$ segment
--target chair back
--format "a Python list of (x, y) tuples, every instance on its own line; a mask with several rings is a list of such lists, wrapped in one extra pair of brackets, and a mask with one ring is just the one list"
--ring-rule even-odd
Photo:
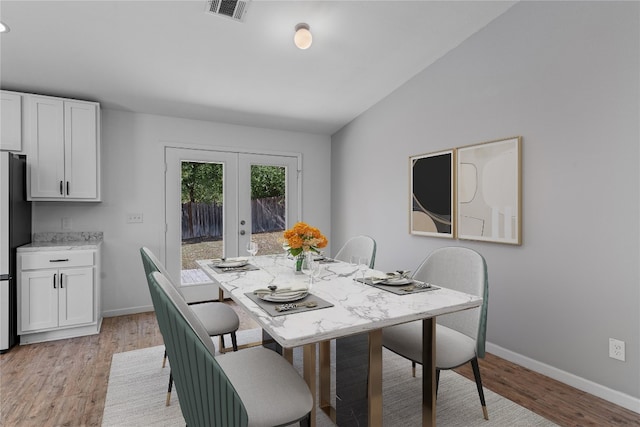
[(369, 266), (370, 268), (374, 268), (376, 251), (376, 243), (374, 239), (365, 235), (361, 235), (350, 238), (337, 253), (334, 258), (339, 261), (350, 262), (351, 256), (368, 257), (370, 261)]
[(147, 278), (159, 326), (171, 365), (172, 373), (180, 400), (180, 407), (187, 424), (191, 426), (248, 426), (247, 411), (238, 394), (215, 358), (215, 348), (205, 328), (187, 305), (167, 278), (158, 272), (152, 272)]
[(140, 250), (146, 277), (153, 272), (159, 272), (166, 277), (168, 281), (172, 284), (177, 292), (184, 298), (182, 291), (175, 284), (168, 273), (164, 266), (153, 253), (153, 252), (146, 247), (142, 247)]
[(472, 249), (461, 247), (445, 247), (433, 251), (416, 270), (413, 277), (431, 284), (483, 297), (482, 305), (477, 308), (440, 316), (436, 318), (437, 323), (462, 333), (476, 340), (476, 352), (478, 357), (484, 357), (485, 349), (488, 296), (488, 279), (486, 262), (480, 254)]

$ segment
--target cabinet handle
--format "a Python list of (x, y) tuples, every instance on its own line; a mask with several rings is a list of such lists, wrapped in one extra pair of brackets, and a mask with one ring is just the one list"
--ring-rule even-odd
[(66, 194), (68, 197), (69, 193), (69, 181), (67, 181), (66, 184)]
[(69, 261), (68, 257), (67, 259), (52, 259), (48, 262), (67, 262)]
[(60, 181), (59, 188), (60, 195), (63, 195), (63, 181)]
[(53, 277), (53, 288), (55, 289), (57, 288), (56, 283), (56, 274), (54, 274)]
[(63, 287), (63, 273), (60, 273), (60, 275), (59, 288), (62, 289)]

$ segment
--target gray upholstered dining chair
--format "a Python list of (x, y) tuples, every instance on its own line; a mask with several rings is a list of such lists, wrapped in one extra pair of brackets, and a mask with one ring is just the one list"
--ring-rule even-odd
[(309, 426), (313, 397), (307, 385), (292, 365), (276, 353), (263, 347), (256, 347), (237, 352), (228, 353), (215, 357), (215, 348), (202, 323), (185, 302), (168, 279), (158, 272), (153, 272), (147, 278), (158, 322), (175, 376), (175, 383), (180, 399), (180, 408), (189, 427), (281, 426), (299, 422), (301, 426)]
[(334, 258), (339, 261), (350, 262), (351, 256), (366, 257), (370, 260), (369, 267), (373, 268), (375, 264), (376, 246), (375, 240), (369, 236), (363, 235), (355, 236), (349, 239), (336, 254)]
[[(485, 401), (478, 362), (478, 358), (484, 357), (485, 349), (488, 294), (488, 279), (486, 262), (480, 254), (470, 249), (461, 247), (445, 247), (433, 251), (422, 263), (413, 275), (416, 279), (439, 286), (483, 297), (483, 304), (477, 308), (436, 317), (436, 381), (439, 381), (440, 371), (455, 368), (470, 362), (472, 367), (483, 411), (484, 418), (489, 419)], [(422, 322), (411, 322), (383, 329), (383, 346), (396, 353), (412, 361), (414, 377), (416, 363), (422, 364)]]
[[(238, 330), (240, 322), (238, 316), (234, 310), (226, 304), (218, 302), (207, 302), (201, 303), (190, 304), (192, 310), (204, 325), (210, 337), (220, 336), (222, 347), (224, 347), (224, 342), (223, 335), (230, 334), (232, 342), (232, 347), (234, 351), (238, 350), (236, 331)], [(143, 262), (144, 269), (147, 276), (152, 272), (159, 272), (165, 276), (169, 282), (173, 285), (177, 292), (184, 301), (184, 297), (180, 290), (170, 278), (164, 266), (148, 248), (142, 247), (140, 250)], [(169, 406), (170, 402), (173, 382), (173, 370), (170, 374), (165, 405)], [(168, 353), (165, 350), (162, 367), (164, 367)]]

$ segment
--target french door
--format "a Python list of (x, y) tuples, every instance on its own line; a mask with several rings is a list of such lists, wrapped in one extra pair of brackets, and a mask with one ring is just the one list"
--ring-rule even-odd
[(218, 297), (217, 287), (195, 266), (195, 260), (225, 257), (246, 256), (247, 243), (254, 239), (259, 244), (258, 255), (282, 251), (281, 243), (277, 242), (284, 229), (295, 223), (300, 216), (299, 175), (300, 156), (293, 154), (260, 154), (189, 148), (165, 147), (165, 154), (165, 245), (166, 251), (165, 264), (169, 273), (175, 281), (180, 283), (186, 298), (191, 301), (213, 299)]

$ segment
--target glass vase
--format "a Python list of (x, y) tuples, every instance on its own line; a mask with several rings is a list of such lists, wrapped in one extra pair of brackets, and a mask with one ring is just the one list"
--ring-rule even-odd
[(295, 261), (295, 271), (298, 272), (302, 272), (303, 262), (304, 264), (305, 258), (305, 254), (306, 253), (302, 252), (296, 256)]

